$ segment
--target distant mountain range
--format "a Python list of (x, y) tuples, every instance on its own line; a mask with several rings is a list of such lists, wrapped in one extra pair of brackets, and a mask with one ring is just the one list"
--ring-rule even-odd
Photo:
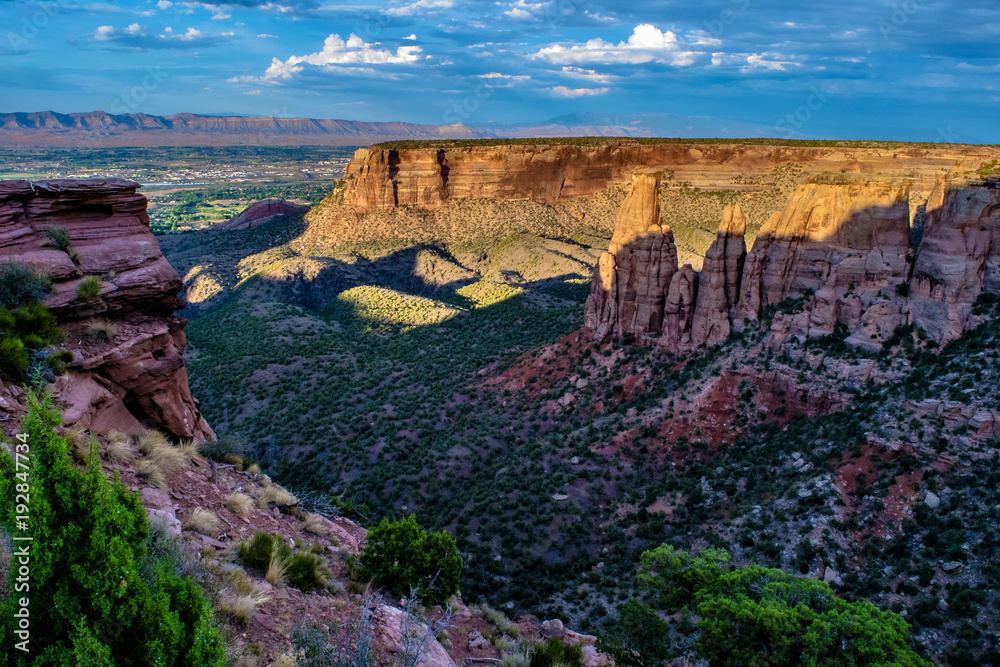
[(383, 141), (411, 139), (584, 136), (760, 136), (767, 131), (748, 123), (728, 122), (713, 118), (680, 116), (669, 114), (573, 114), (534, 124), (434, 125), (399, 122), (377, 122), (325, 119), (197, 115), (187, 113), (165, 116), (142, 114), (109, 114), (102, 111), (65, 114), (46, 111), (0, 113), (0, 148), (155, 146), (290, 145), (364, 145)]

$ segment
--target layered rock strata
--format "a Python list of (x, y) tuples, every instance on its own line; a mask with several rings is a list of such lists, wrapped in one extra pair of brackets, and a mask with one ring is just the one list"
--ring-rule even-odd
[[(63, 404), (66, 424), (103, 431), (112, 429), (131, 432), (154, 426), (176, 437), (198, 441), (214, 437), (189, 389), (183, 352), (186, 342), (183, 332), (185, 321), (172, 314), (183, 305), (178, 296), (183, 283), (161, 254), (157, 240), (150, 231), (145, 197), (137, 192), (140, 184), (119, 179), (98, 180), (0, 181), (0, 261), (13, 261), (52, 275), (54, 293), (45, 300), (68, 333), (65, 347), (74, 353), (73, 372), (57, 381), (56, 392)], [(86, 329), (96, 318), (112, 325), (110, 340), (98, 341)], [(78, 292), (83, 279), (100, 280), (96, 296), (83, 300)], [(68, 231), (69, 248), (56, 247), (47, 236), (54, 227)]]

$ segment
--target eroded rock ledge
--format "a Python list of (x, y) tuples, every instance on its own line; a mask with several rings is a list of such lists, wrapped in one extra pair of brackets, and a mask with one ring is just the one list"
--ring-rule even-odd
[[(137, 192), (140, 184), (120, 179), (92, 180), (0, 181), (0, 261), (13, 260), (52, 275), (55, 292), (44, 301), (56, 313), (68, 335), (64, 347), (74, 353), (73, 372), (57, 381), (55, 388), (67, 425), (104, 432), (113, 429), (131, 433), (153, 426), (178, 438), (200, 441), (214, 437), (189, 389), (183, 352), (186, 342), (183, 331), (186, 321), (173, 314), (183, 304), (178, 297), (183, 282), (161, 254), (158, 242), (150, 230), (145, 197)], [(109, 321), (117, 332), (109, 341), (98, 341), (87, 333), (88, 324), (96, 319)], [(68, 251), (47, 244), (47, 231), (58, 226), (68, 230), (71, 245)], [(86, 301), (78, 296), (79, 285), (88, 276), (101, 279), (98, 296)]]

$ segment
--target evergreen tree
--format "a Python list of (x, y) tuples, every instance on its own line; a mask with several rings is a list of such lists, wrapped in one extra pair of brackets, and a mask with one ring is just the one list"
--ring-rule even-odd
[[(92, 440), (85, 471), (71, 461), (67, 441), (54, 430), (63, 422), (50, 397), (28, 392), (28, 413), (21, 426), (25, 441), (31, 456), (15, 460), (7, 451), (0, 452), (0, 524), (13, 538), (15, 560), (10, 563), (7, 585), (0, 599), (0, 665), (135, 667), (151, 665), (205, 667), (225, 664), (224, 648), (208, 603), (192, 579), (178, 577), (170, 560), (151, 563), (147, 550), (150, 526), (137, 493), (129, 492), (117, 477), (111, 483), (102, 472), (96, 441)], [(28, 652), (17, 649), (19, 621), (14, 615), (22, 597), (28, 598)], [(29, 544), (29, 590), (19, 589), (16, 552)], [(17, 516), (27, 516), (27, 526), (19, 525)]]

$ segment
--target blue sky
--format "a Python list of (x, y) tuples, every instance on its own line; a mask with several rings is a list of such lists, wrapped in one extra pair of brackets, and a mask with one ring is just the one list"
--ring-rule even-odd
[(807, 3), (778, 0), (740, 0), (592, 2), (581, 0), (470, 0), (396, 0), (388, 3), (334, 4), (328, 0), (212, 0), (207, 2), (76, 0), (0, 0), (0, 111), (87, 111), (264, 115), (434, 123), (534, 123), (569, 114), (604, 114), (601, 119), (628, 123), (634, 114), (669, 114), (701, 135), (873, 138), (1000, 143), (1000, 5), (996, 1), (880, 0)]

